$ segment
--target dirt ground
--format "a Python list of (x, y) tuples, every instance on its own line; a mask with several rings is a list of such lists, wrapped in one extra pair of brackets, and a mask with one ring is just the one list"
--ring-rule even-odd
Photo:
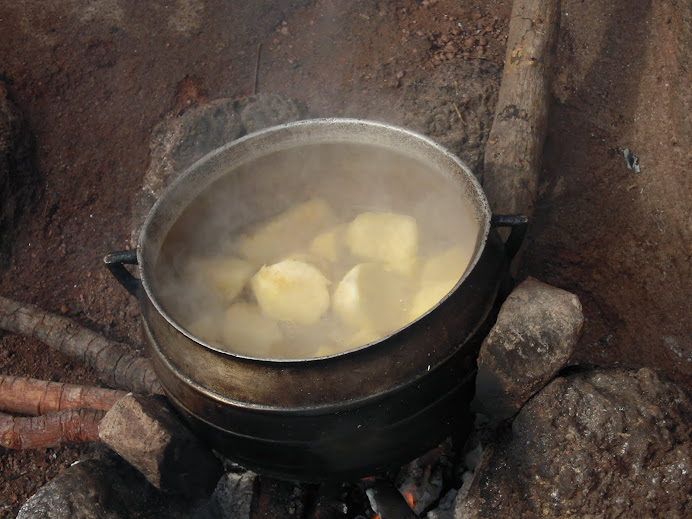
[[(512, 1), (393, 0), (340, 2), (336, 0), (267, 0), (262, 2), (181, 0), (162, 2), (0, 0), (0, 76), (33, 131), (39, 196), (17, 225), (0, 279), (0, 294), (68, 316), (116, 340), (141, 344), (137, 305), (102, 267), (103, 254), (127, 247), (133, 200), (148, 166), (150, 133), (157, 123), (215, 99), (245, 96), (253, 93), (258, 46), (262, 44), (256, 84), (260, 92), (280, 91), (307, 105), (310, 116), (351, 116), (405, 123), (411, 85), (425, 85), (438, 69), (462, 62), (480, 69), (502, 66)], [(579, 295), (587, 321), (574, 362), (654, 367), (692, 389), (691, 257), (692, 253), (692, 90), (691, 1), (602, 0), (562, 0), (562, 19), (542, 180), (519, 277), (531, 275)], [(86, 446), (27, 452), (0, 451), (0, 517), (12, 517), (26, 498), (76, 459)], [(97, 383), (93, 372), (33, 340), (1, 333), (0, 372), (84, 384)], [(639, 158), (641, 174), (628, 169), (623, 155), (625, 147)]]

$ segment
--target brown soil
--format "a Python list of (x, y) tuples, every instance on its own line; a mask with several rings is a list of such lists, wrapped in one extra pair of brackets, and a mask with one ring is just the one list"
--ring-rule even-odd
[[(132, 203), (148, 164), (150, 132), (158, 122), (215, 99), (252, 94), (258, 48), (261, 43), (258, 91), (281, 91), (306, 104), (311, 116), (354, 116), (406, 122), (405, 113), (395, 117), (387, 107), (406, 110), (408, 86), (423, 84), (446, 62), (502, 66), (511, 1), (395, 0), (340, 2), (334, 0), (202, 2), (198, 0), (159, 2), (81, 2), (24, 0), (0, 5), (0, 74), (34, 134), (36, 167), (40, 178), (39, 199), (19, 222), (0, 282), (0, 293), (68, 316), (116, 340), (140, 344), (138, 306), (106, 272), (100, 260), (104, 253), (127, 247)], [(690, 114), (692, 59), (690, 1), (604, 1), (562, 0), (562, 24), (541, 187), (520, 273), (576, 292), (583, 304), (587, 321), (575, 362), (654, 367), (692, 388), (692, 320), (690, 314), (692, 236), (692, 118)], [(87, 447), (68, 447), (34, 452), (0, 451), (0, 517), (11, 517), (30, 494), (76, 459)], [(77, 383), (97, 383), (94, 373), (34, 341), (4, 333), (0, 353), (1, 373)], [(626, 168), (622, 149), (628, 148), (640, 159), (640, 175)]]

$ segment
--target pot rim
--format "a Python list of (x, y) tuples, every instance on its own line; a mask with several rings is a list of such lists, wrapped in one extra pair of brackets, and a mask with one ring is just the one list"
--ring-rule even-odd
[[(436, 309), (460, 287), (475, 267), (484, 250), (491, 227), (491, 209), (480, 183), (468, 166), (449, 150), (429, 137), (404, 127), (383, 122), (356, 118), (341, 118), (333, 117), (308, 119), (276, 125), (242, 136), (208, 153), (195, 162), (179, 175), (156, 201), (147, 216), (138, 237), (137, 253), (141, 282), (145, 295), (157, 311), (180, 333), (201, 346), (226, 356), (270, 364), (316, 363), (358, 352), (384, 342), (425, 317)], [(225, 350), (206, 342), (195, 336), (177, 322), (164, 308), (155, 294), (148, 272), (154, 270), (154, 260), (149, 261), (146, 252), (148, 237), (159, 213), (170, 197), (184, 186), (189, 195), (188, 204), (213, 182), (244, 163), (257, 159), (267, 153), (285, 150), (297, 146), (313, 144), (343, 143), (382, 146), (387, 143), (353, 139), (360, 128), (374, 133), (385, 131), (389, 137), (399, 137), (401, 141), (398, 146), (394, 146), (394, 139), (389, 139), (387, 148), (400, 154), (414, 156), (405, 144), (420, 147), (416, 151), (425, 151), (437, 162), (444, 163), (451, 168), (438, 168), (444, 175), (463, 175), (468, 189), (475, 197), (475, 207), (474, 216), (479, 224), (479, 230), (476, 250), (464, 273), (452, 289), (427, 311), (397, 330), (372, 342), (339, 353), (317, 357), (297, 358), (273, 358), (255, 357)], [(190, 177), (194, 177), (201, 167), (223, 154), (237, 149), (246, 156), (232, 163), (231, 169), (203, 178), (206, 182), (191, 189)], [(289, 138), (282, 141), (271, 142), (271, 136), (283, 134)], [(250, 141), (256, 141), (260, 144), (271, 144), (266, 148), (259, 145), (247, 148)], [(352, 130), (339, 134), (335, 133), (341, 128)], [(177, 216), (163, 232), (168, 233)], [(328, 139), (323, 133), (332, 130)]]

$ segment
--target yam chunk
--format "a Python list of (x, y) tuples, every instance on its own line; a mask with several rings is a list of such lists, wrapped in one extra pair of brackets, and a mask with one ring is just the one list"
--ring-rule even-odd
[(205, 313), (185, 327), (189, 332), (197, 338), (211, 344), (219, 344), (222, 340), (221, 326), (222, 320), (222, 314), (216, 314), (209, 312), (211, 313)]
[(453, 285), (462, 277), (470, 261), (473, 250), (459, 247), (452, 247), (443, 253), (429, 258), (425, 261), (421, 270), (421, 284), (454, 281)]
[(394, 213), (378, 213), (366, 212), (358, 215), (348, 226), (346, 232), (346, 243), (351, 253), (355, 256), (392, 265), (403, 264), (414, 259), (418, 252), (418, 227), (415, 219), (411, 216)]
[(278, 320), (295, 322), (301, 324), (311, 324), (320, 319), (328, 310), (330, 303), (328, 287), (329, 281), (316, 267), (305, 262), (289, 259), (272, 265), (262, 267), (251, 280), (251, 286), (255, 296), (262, 310), (268, 315)]
[(439, 302), (452, 288), (456, 282), (439, 282), (421, 286), (412, 299), (412, 303), (408, 313), (409, 317), (409, 321), (413, 321), (425, 313)]
[(410, 320), (414, 320), (436, 305), (456, 284), (465, 272), (471, 257), (472, 251), (458, 247), (454, 247), (438, 255), (431, 257), (424, 262), (422, 267), (418, 290), (413, 298), (409, 313)]
[(204, 286), (209, 288), (223, 303), (229, 303), (238, 296), (257, 269), (253, 263), (239, 258), (230, 257), (228, 258), (192, 258), (187, 266), (186, 275), (193, 280), (193, 286), (195, 286), (198, 279)]
[(241, 354), (257, 357), (270, 357), (271, 349), (282, 340), (282, 334), (277, 322), (264, 314), (256, 305), (242, 302), (230, 306), (225, 313), (221, 327), (222, 342), (227, 346), (229, 351)]
[(344, 256), (344, 251), (343, 236), (346, 226), (342, 224), (334, 227), (316, 236), (312, 242), (309, 250), (314, 254), (330, 261), (335, 262)]
[(261, 264), (270, 264), (307, 245), (315, 236), (335, 223), (336, 218), (331, 208), (327, 202), (321, 199), (311, 199), (287, 210), (260, 226), (252, 232), (241, 235), (236, 243), (238, 251), (248, 260)]
[(335, 314), (346, 323), (358, 329), (365, 329), (380, 333), (388, 333), (402, 326), (405, 320), (405, 308), (410, 289), (408, 281), (402, 276), (387, 269), (379, 263), (361, 263), (352, 268), (342, 279), (333, 294), (332, 304)]

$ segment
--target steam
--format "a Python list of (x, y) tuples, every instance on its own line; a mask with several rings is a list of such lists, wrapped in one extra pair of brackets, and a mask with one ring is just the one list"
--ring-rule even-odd
[[(214, 181), (191, 202), (174, 224), (163, 243), (154, 272), (153, 291), (166, 313), (183, 328), (194, 333), (192, 322), (199, 319), (223, 319), (228, 303), (208, 293), (201, 292), (192, 286), (205, 273), (189, 271), (193, 258), (244, 258), (238, 246), (238, 236), (300, 203), (317, 198), (327, 201), (339, 222), (348, 222), (361, 212), (393, 212), (412, 216), (418, 223), (420, 240), (419, 255), (426, 256), (439, 253), (452, 246), (473, 250), (478, 246), (479, 226), (473, 204), (464, 199), (464, 189), (428, 164), (401, 153), (378, 146), (347, 143), (332, 144), (308, 144), (271, 153), (242, 164)], [(308, 330), (294, 330), (292, 325), (284, 324), (290, 335), (302, 343), (294, 345), (297, 357), (310, 356), (310, 350), (320, 346)], [(252, 300), (247, 288), (241, 298)], [(305, 245), (296, 239), (296, 250)]]

